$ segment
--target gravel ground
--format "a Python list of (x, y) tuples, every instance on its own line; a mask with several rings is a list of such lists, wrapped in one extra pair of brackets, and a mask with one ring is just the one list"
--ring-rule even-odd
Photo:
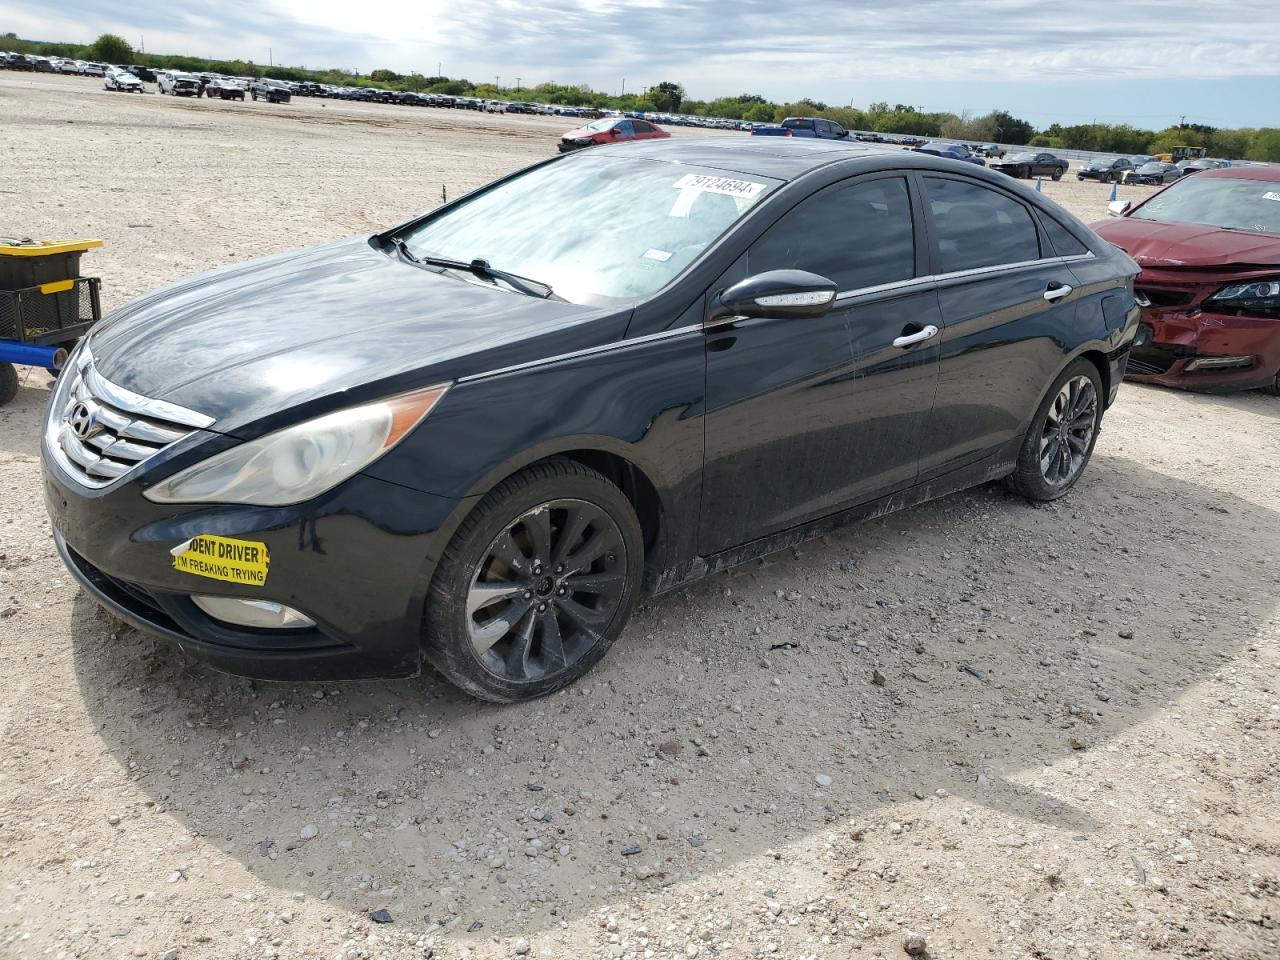
[[(537, 703), (501, 708), (470, 701), (436, 677), (352, 685), (266, 684), (222, 676), (111, 620), (80, 594), (54, 554), (40, 497), (37, 434), (48, 378), (33, 372), (0, 418), (0, 804), (0, 956), (11, 957), (295, 958), (902, 957), (907, 947), (937, 958), (1277, 958), (1280, 954), (1280, 680), (1280, 493), (1275, 482), (1280, 401), (1259, 394), (1205, 397), (1125, 385), (1082, 484), (1066, 500), (1035, 508), (990, 486), (834, 534), (645, 604), (615, 650), (582, 684)], [(0, 75), (0, 234), (103, 237), (85, 269), (104, 278), (105, 307), (208, 266), (384, 226), (551, 151), (563, 121), (304, 100), (277, 107), (107, 93), (94, 80)], [(1109, 187), (1045, 182), (1045, 192), (1089, 220), (1103, 213)]]

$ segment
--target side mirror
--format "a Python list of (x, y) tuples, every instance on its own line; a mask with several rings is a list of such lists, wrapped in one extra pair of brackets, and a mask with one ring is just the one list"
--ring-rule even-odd
[(823, 315), (831, 309), (837, 294), (837, 285), (829, 279), (806, 271), (788, 269), (770, 271), (752, 276), (740, 281), (718, 295), (712, 317), (717, 320), (731, 317), (809, 318)]
[(1127, 200), (1115, 200), (1108, 203), (1107, 207), (1109, 216), (1118, 217), (1124, 215), (1132, 206), (1131, 201)]

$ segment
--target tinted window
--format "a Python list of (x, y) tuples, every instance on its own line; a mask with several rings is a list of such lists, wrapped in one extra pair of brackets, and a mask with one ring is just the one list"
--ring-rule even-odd
[(651, 125), (644, 121), (638, 120), (633, 120), (632, 125), (636, 133), (645, 133), (652, 132), (654, 128)]
[(897, 177), (831, 186), (804, 201), (775, 224), (750, 250), (749, 265), (752, 273), (778, 269), (798, 269), (810, 271), (835, 281), (841, 290), (851, 290), (908, 279), (914, 276), (914, 239), (909, 198), (905, 180)]
[(928, 177), (926, 181), (928, 200), (932, 214), (940, 259), (939, 270), (944, 273), (1039, 259), (1040, 255), (1036, 228), (1030, 213), (1022, 204), (999, 192), (973, 182)]
[(1051, 217), (1041, 214), (1041, 222), (1049, 241), (1052, 250), (1046, 250), (1044, 255), (1071, 256), (1081, 255), (1088, 252), (1088, 248), (1062, 225)]

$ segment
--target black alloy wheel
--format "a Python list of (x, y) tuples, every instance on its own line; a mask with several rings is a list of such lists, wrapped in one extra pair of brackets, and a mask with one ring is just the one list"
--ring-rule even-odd
[(539, 697), (565, 686), (589, 670), (618, 638), (638, 598), (644, 549), (642, 533), (632, 505), (620, 489), (598, 473), (574, 461), (551, 459), (524, 470), (496, 486), (461, 524), (442, 557), (431, 585), (425, 618), (424, 654), (446, 677), (475, 696), (499, 703)]
[(1014, 490), (1031, 500), (1046, 501), (1057, 499), (1067, 493), (1080, 478), (1091, 457), (1100, 429), (1103, 411), (1103, 394), (1101, 378), (1097, 368), (1090, 360), (1079, 358), (1069, 365), (1057, 379), (1044, 398), (1024, 437), (1015, 469), (1008, 481)]

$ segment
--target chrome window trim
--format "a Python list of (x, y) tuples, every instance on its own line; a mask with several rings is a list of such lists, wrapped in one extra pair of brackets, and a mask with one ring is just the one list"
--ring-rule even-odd
[(837, 305), (846, 300), (919, 287), (926, 287), (936, 284), (983, 277), (1007, 271), (1018, 270), (1036, 266), (1043, 266), (1095, 259), (1096, 255), (1090, 251), (1083, 254), (1015, 262), (940, 274), (932, 274), (874, 286), (840, 291), (835, 301)]
[(460, 377), (454, 382), (462, 384), (535, 368), (574, 359), (601, 354), (627, 347), (669, 339), (695, 332), (701, 333), (704, 329), (702, 324), (694, 324), (633, 338), (625, 339), (539, 359)]

